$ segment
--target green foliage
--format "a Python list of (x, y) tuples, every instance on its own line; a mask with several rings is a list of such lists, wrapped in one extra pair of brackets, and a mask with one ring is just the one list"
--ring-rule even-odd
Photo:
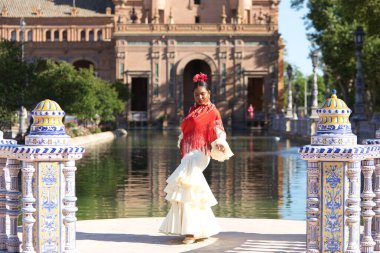
[(95, 77), (92, 69), (80, 69), (78, 72), (71, 64), (64, 62), (57, 62), (49, 61), (41, 61), (36, 64), (37, 73), (33, 81), (31, 91), (35, 100), (38, 101), (48, 98), (55, 101), (69, 114), (75, 115), (80, 119), (94, 119), (99, 116), (104, 121), (111, 121), (115, 120), (115, 116), (122, 112), (124, 108), (124, 103), (118, 97), (117, 91), (107, 82), (99, 78)]
[(125, 102), (127, 102), (129, 100), (130, 96), (128, 88), (125, 84), (119, 81), (115, 81), (117, 82), (112, 83), (111, 87), (112, 87), (117, 91), (119, 99)]
[(20, 44), (7, 41), (0, 41), (0, 89), (2, 92), (0, 98), (0, 128), (11, 125), (11, 121), (16, 112), (22, 105), (31, 111), (38, 102), (48, 98), (57, 102), (69, 114), (75, 115), (80, 119), (86, 119), (88, 120), (99, 119), (103, 121), (115, 121), (117, 115), (121, 113), (124, 108), (124, 104), (129, 98), (127, 90), (124, 84), (120, 83), (116, 83), (112, 84), (99, 78), (95, 77), (93, 70), (81, 69), (78, 72), (71, 64), (64, 62), (55, 62), (48, 60), (40, 60), (30, 63), (23, 62)]
[(21, 60), (21, 51), (19, 50), (19, 46), (13, 43), (3, 41), (0, 44), (0, 88), (2, 92), (2, 96), (0, 96), (0, 105), (7, 108), (12, 109), (16, 109), (20, 106), (17, 104), (17, 100), (20, 100), (20, 96), (24, 80), (26, 67)]
[(318, 45), (323, 55), (323, 61), (327, 67), (330, 75), (330, 79), (335, 85), (342, 97), (351, 107), (354, 102), (355, 58), (355, 47), (353, 34), (357, 26), (361, 25), (366, 33), (364, 43), (363, 54), (364, 81), (367, 91), (365, 98), (369, 113), (373, 109), (380, 110), (380, 99), (372, 94), (379, 94), (380, 90), (380, 52), (378, 49), (380, 45), (380, 6), (380, 0), (368, 0), (364, 1), (350, 0), (291, 0), (292, 7), (296, 9), (303, 8), (306, 4), (308, 11), (306, 17), (306, 23), (309, 30), (309, 39), (317, 45)]
[(15, 111), (19, 109), (23, 105), (27, 105), (26, 96), (26, 90), (28, 82), (28, 78), (31, 69), (28, 64), (22, 62), (22, 57), (20, 44), (18, 44), (6, 41), (0, 41), (0, 88), (1, 92), (0, 101), (0, 129), (9, 128), (14, 120)]
[(0, 107), (0, 130), (3, 130), (10, 129), (12, 125), (16, 121), (15, 114), (12, 110), (10, 110), (5, 107)]

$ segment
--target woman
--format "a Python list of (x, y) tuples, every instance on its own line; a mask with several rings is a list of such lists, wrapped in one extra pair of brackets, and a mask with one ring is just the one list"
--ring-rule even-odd
[(182, 132), (178, 142), (182, 158), (181, 163), (175, 171), (171, 174), (167, 180), (167, 185), (164, 190), (167, 194), (166, 199), (172, 204), (168, 214), (160, 228), (160, 232), (167, 234), (172, 234), (185, 235), (183, 243), (187, 244), (195, 242), (198, 239), (202, 239), (217, 234), (220, 230), (215, 217), (211, 209), (217, 202), (210, 189), (202, 172), (208, 165), (211, 157), (216, 160), (223, 161), (230, 158), (233, 154), (226, 141), (226, 137), (219, 111), (216, 109), (215, 105), (210, 102), (210, 91), (207, 86), (207, 76), (201, 73), (194, 76), (193, 80), (194, 84), (193, 92), (195, 103), (182, 123), (181, 128)]

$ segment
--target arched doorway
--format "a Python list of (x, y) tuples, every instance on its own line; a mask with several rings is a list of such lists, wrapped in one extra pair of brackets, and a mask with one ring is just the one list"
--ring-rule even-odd
[(92, 67), (94, 70), (94, 65), (91, 61), (85, 60), (78, 60), (73, 63), (73, 66), (76, 68), (74, 69), (80, 70), (78, 69), (83, 68), (90, 69)]
[(188, 112), (190, 108), (194, 103), (193, 93), (192, 91), (193, 87), (193, 83), (192, 79), (194, 75), (200, 72), (204, 73), (208, 76), (208, 80), (207, 82), (209, 86), (210, 91), (211, 89), (211, 70), (210, 66), (204, 61), (202, 60), (191, 60), (186, 66), (184, 70), (183, 77), (183, 103), (184, 117)]

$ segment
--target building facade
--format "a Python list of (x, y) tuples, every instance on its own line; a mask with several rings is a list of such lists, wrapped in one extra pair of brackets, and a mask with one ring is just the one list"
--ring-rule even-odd
[[(0, 0), (0, 38), (17, 41), (25, 40), (25, 55), (26, 59), (37, 58), (48, 58), (67, 61), (78, 67), (88, 67), (92, 65), (98, 76), (111, 81), (119, 80), (124, 82), (130, 90), (131, 98), (126, 108), (124, 119), (130, 121), (146, 121), (151, 124), (166, 119), (170, 124), (177, 125), (193, 103), (192, 86), (192, 75), (201, 72), (208, 74), (213, 101), (221, 111), (222, 118), (236, 127), (245, 127), (247, 123), (247, 108), (251, 103), (255, 109), (255, 120), (264, 122), (268, 121), (270, 115), (282, 107), (283, 82), (282, 78), (283, 60), (283, 44), (278, 29), (278, 0), (90, 0), (63, 0), (58, 2), (50, 0)], [(20, 22), (21, 18), (25, 20), (24, 33)]]

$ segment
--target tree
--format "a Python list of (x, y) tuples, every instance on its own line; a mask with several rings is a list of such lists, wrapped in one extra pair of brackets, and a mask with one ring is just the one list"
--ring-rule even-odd
[(378, 94), (380, 90), (380, 54), (379, 48), (380, 44), (380, 29), (378, 25), (380, 20), (380, 4), (378, 0), (368, 0), (364, 1), (350, 0), (292, 0), (292, 7), (297, 8), (301, 8), (306, 4), (308, 12), (305, 18), (309, 34), (309, 39), (319, 47), (323, 55), (323, 61), (328, 67), (332, 81), (335, 83), (340, 93), (351, 108), (354, 102), (355, 60), (355, 47), (353, 33), (358, 25), (362, 26), (366, 33), (363, 51), (364, 80), (367, 92), (364, 98), (367, 104), (368, 113), (371, 113), (371, 105), (378, 110), (380, 109), (380, 98), (370, 94)]
[(66, 62), (54, 62), (49, 60), (47, 61), (39, 61), (36, 66), (36, 74), (33, 79), (32, 88), (32, 96), (39, 101), (48, 98), (55, 101), (69, 114), (74, 114), (80, 119), (93, 119), (100, 116), (102, 120), (109, 121), (115, 120), (115, 116), (124, 110), (124, 103), (118, 98), (118, 94), (115, 88), (109, 83), (95, 76), (92, 69), (83, 69), (77, 70), (70, 64)]
[(0, 89), (1, 93), (0, 100), (0, 129), (9, 128), (11, 124), (12, 119), (14, 119), (14, 112), (19, 109), (23, 105), (27, 105), (26, 96), (26, 87), (30, 70), (29, 65), (22, 61), (20, 44), (6, 41), (0, 41)]
[(70, 64), (66, 62), (56, 62), (49, 60), (38, 60), (31, 63), (27, 63), (22, 61), (20, 45), (14, 42), (4, 41), (0, 41), (0, 88), (1, 92), (0, 101), (0, 129), (11, 126), (11, 119), (14, 119), (15, 112), (23, 105), (31, 111), (38, 102), (48, 98), (57, 102), (64, 109), (66, 113), (75, 115), (80, 119), (92, 119), (99, 118), (104, 121), (115, 121), (117, 115), (121, 113), (124, 109), (125, 103), (129, 97), (127, 90), (124, 84), (120, 83), (110, 83), (95, 76), (92, 69), (83, 69), (77, 70)]

